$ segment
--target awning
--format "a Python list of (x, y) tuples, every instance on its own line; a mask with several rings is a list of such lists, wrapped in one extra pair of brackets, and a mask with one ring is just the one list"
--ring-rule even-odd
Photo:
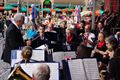
[(49, 8), (43, 8), (43, 11), (50, 12), (52, 10)]
[(12, 3), (14, 4), (9, 4), (15, 7), (19, 6), (18, 5), (17, 3)]
[(4, 10), (4, 7), (0, 7), (0, 10)]
[[(71, 5), (84, 5), (85, 1), (84, 3), (85, 0), (54, 0), (54, 4), (70, 4), (71, 2)], [(32, 3), (36, 4), (40, 4), (40, 1), (42, 0), (29, 0), (29, 4), (34, 4)], [(7, 0), (7, 3), (17, 3), (19, 1), (17, 0)], [(27, 2), (27, 0), (22, 0), (25, 5)]]
[[(27, 12), (27, 8), (24, 6), (22, 6), (21, 9), (22, 12)], [(18, 6), (17, 8), (12, 9), (16, 11), (18, 10)]]
[[(82, 13), (81, 11), (81, 16), (85, 16), (92, 15), (92, 11), (83, 11)], [(96, 10), (95, 13), (96, 16), (99, 16), (103, 14), (105, 12), (102, 10)]]
[[(23, 12), (27, 12), (27, 8), (26, 7), (22, 7), (21, 10)], [(28, 11), (32, 11), (32, 8), (29, 8)], [(37, 9), (36, 7), (37, 11), (41, 11), (38, 7)], [(17, 8), (12, 9), (16, 11), (17, 11)]]
[(61, 12), (61, 9), (57, 8), (53, 9), (57, 12)]
[(12, 5), (8, 4), (7, 7), (6, 5), (4, 9), (6, 10), (10, 10), (14, 8)]
[(27, 12), (27, 8), (24, 6), (22, 6), (21, 9), (22, 12)]

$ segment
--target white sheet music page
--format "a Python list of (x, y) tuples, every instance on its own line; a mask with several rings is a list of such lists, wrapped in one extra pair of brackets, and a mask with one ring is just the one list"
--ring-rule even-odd
[(71, 76), (71, 79), (74, 80), (86, 80), (86, 78), (83, 65), (82, 60), (83, 59), (77, 59), (75, 60), (69, 60), (68, 63)]
[(69, 58), (76, 58), (75, 51), (67, 51), (69, 52), (64, 52), (64, 55)]
[[(59, 64), (57, 63), (45, 63), (45, 64), (49, 65), (51, 73), (50, 71), (50, 79), (48, 80), (59, 80)], [(32, 74), (37, 65), (41, 63), (26, 63), (28, 64), (23, 63), (25, 64), (20, 64), (22, 69), (29, 75), (32, 77)], [(41, 64), (43, 64), (42, 62)]]
[(22, 60), (21, 52), (23, 52), (21, 50), (17, 50), (17, 58), (16, 62), (18, 62)]
[(96, 59), (83, 59), (85, 69), (88, 80), (99, 80), (99, 75), (97, 63)]
[(39, 49), (46, 50), (47, 49), (47, 45), (42, 45), (38, 47), (35, 49)]
[(44, 50), (33, 50), (33, 54), (31, 58), (31, 59), (39, 61), (45, 61), (45, 54)]
[(50, 79), (48, 80), (59, 80), (59, 64), (57, 63), (47, 63), (49, 66), (51, 71), (50, 75)]
[(12, 50), (11, 53), (11, 67), (13, 67), (15, 63), (16, 63), (22, 60), (21, 55), (21, 50)]
[(64, 52), (54, 52), (52, 53), (53, 59), (53, 61), (60, 62), (60, 66), (62, 69), (62, 62), (60, 61), (64, 60)]

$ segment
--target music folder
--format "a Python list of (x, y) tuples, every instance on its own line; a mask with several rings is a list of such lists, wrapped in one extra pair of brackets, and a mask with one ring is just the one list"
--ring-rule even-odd
[(63, 69), (66, 75), (64, 75), (68, 78), (65, 80), (99, 80), (100, 78), (99, 77), (99, 73), (96, 59), (92, 58), (87, 58), (89, 59), (75, 59), (66, 61), (64, 60), (62, 61), (63, 65)]
[[(20, 62), (22, 60), (21, 55), (21, 50), (11, 50), (11, 67), (13, 67), (15, 63)], [(36, 50), (33, 50), (33, 53), (31, 59), (38, 61), (45, 61), (45, 51), (40, 49)]]
[(12, 79), (18, 80), (16, 79), (20, 80), (18, 79), (23, 80), (32, 80), (32, 77), (27, 74), (21, 67), (19, 64), (16, 64), (14, 68), (11, 72), (7, 78), (7, 80), (14, 80)]
[(55, 62), (48, 62), (50, 63), (46, 62), (40, 62), (38, 63), (29, 63), (25, 64), (25, 63), (20, 64), (21, 68), (30, 76), (32, 77), (32, 74), (37, 65), (42, 64), (47, 64), (50, 68), (50, 79), (48, 80), (59, 80), (59, 63)]
[(61, 69), (62, 67), (62, 60), (64, 60), (68, 58), (73, 59), (71, 58), (76, 58), (75, 51), (68, 51), (64, 52), (62, 51), (60, 52), (54, 52), (52, 53), (53, 61), (61, 63), (60, 64)]

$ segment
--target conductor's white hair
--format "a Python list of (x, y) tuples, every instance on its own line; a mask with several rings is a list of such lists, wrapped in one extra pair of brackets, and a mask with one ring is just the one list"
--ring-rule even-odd
[(38, 65), (37, 66), (36, 70), (33, 71), (33, 77), (34, 75), (35, 80), (49, 80), (50, 76), (50, 69), (48, 65), (43, 63), (41, 63)]
[(20, 21), (22, 18), (23, 17), (25, 16), (21, 13), (16, 13), (14, 16), (14, 21), (17, 22), (15, 21)]

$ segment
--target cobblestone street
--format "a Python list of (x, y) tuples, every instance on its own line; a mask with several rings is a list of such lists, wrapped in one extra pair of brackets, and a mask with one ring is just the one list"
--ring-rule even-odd
[(9, 73), (10, 69), (10, 65), (2, 61), (1, 58), (3, 50), (4, 40), (2, 37), (1, 33), (0, 36), (0, 80), (6, 80), (7, 77)]

